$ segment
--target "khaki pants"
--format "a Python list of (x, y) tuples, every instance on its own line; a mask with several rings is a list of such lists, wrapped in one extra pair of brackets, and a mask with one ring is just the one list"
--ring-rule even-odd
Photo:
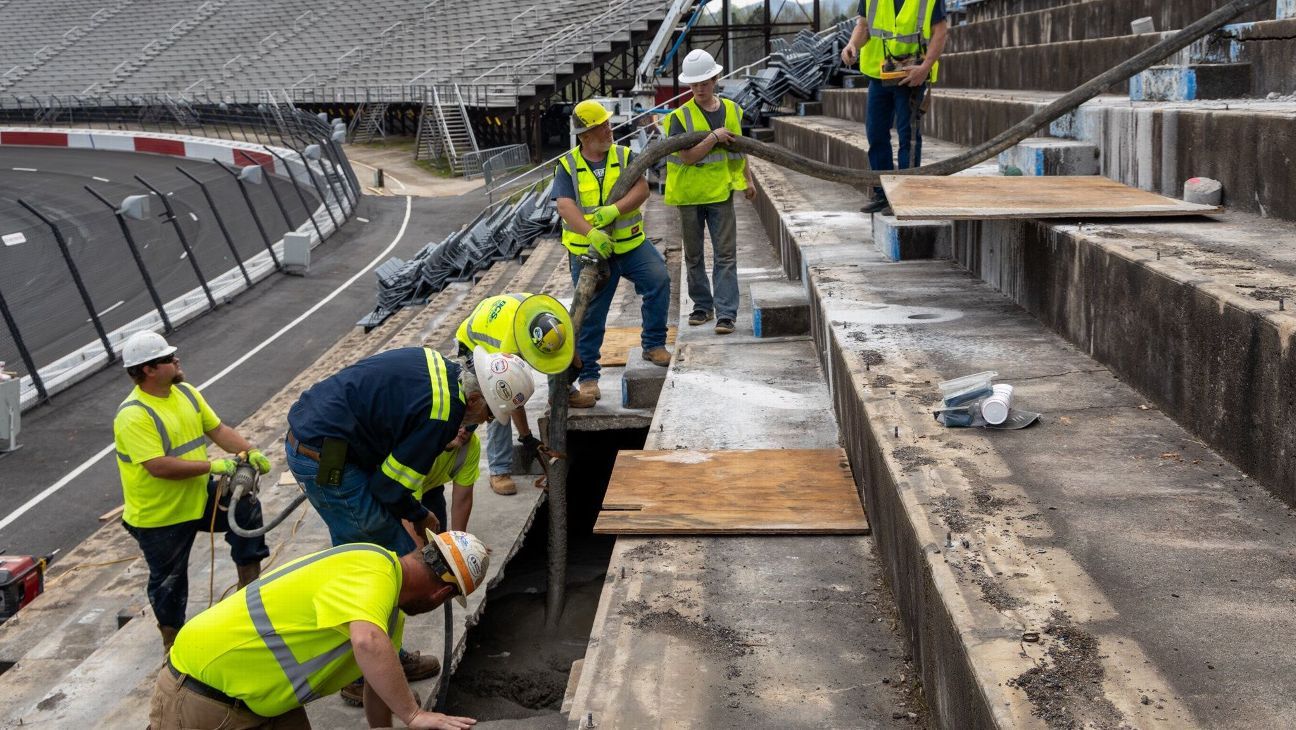
[(311, 726), (304, 709), (299, 707), (274, 718), (261, 717), (243, 706), (234, 707), (199, 694), (184, 686), (172, 673), (169, 666), (164, 665), (158, 675), (154, 693), (151, 701), (149, 730), (310, 730)]

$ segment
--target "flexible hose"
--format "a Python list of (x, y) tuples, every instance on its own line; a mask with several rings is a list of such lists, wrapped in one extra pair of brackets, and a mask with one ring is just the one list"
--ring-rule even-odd
[(254, 491), (259, 477), (253, 468), (253, 476), (249, 478), (238, 478), (238, 474), (229, 480), (233, 484), (228, 511), (228, 522), (231, 530), (240, 536), (248, 538), (261, 537), (278, 525), (292, 512), (306, 500), (306, 494), (303, 492), (295, 497), (291, 503), (275, 518), (261, 527), (252, 529), (245, 528), (238, 524), (236, 513), (236, 508), (239, 501), (247, 494)]
[(444, 638), (441, 673), (437, 693), (426, 700), (424, 706), (424, 710), (432, 710), (435, 706), (435, 711), (445, 713), (450, 681), (451, 663), (453, 651), (453, 632), (454, 626), (452, 600), (448, 600), (443, 604), (444, 610)]

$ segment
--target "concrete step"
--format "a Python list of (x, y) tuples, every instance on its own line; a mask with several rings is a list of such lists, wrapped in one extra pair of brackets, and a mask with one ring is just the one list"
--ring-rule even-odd
[(1130, 98), (1135, 101), (1191, 101), (1199, 99), (1217, 99), (1236, 98), (1238, 88), (1251, 88), (1251, 64), (1201, 64), (1154, 66), (1130, 79)]
[(953, 225), (950, 221), (922, 220), (899, 221), (892, 215), (873, 213), (872, 218), (872, 239), (875, 247), (887, 260), (894, 261), (940, 258), (949, 258), (952, 252)]
[[(1296, 662), (1272, 637), (1296, 630), (1296, 613), (1281, 607), (1296, 602), (1285, 582), (1273, 579), (1296, 568), (1290, 547), (1296, 533), (1292, 512), (1105, 367), (1046, 328), (1040, 320), (948, 261), (887, 262), (870, 247), (858, 246), (857, 192), (752, 161), (763, 219), (781, 221), (770, 237), (789, 237), (807, 260), (814, 334), (853, 468), (862, 485), (890, 585), (898, 586), (899, 615), (913, 647), (934, 727), (1108, 726), (1241, 728), (1290, 726), (1296, 714), (1291, 704), (1280, 700)], [(1016, 405), (1045, 413), (1041, 424), (1011, 432), (943, 428), (931, 417), (936, 382), (988, 368), (1016, 386)], [(1189, 389), (1194, 376), (1160, 360), (1161, 345), (1092, 321), (1146, 367)], [(1057, 251), (1041, 242), (1009, 254), (1046, 259), (1090, 258), (1081, 252)], [(1058, 307), (1057, 316), (1084, 319), (1087, 302)], [(1180, 329), (1171, 339), (1184, 347), (1196, 335)], [(1148, 317), (1143, 311), (1124, 309), (1125, 321)], [(1057, 279), (1060, 294), (1076, 277)]]
[[(1128, 98), (1103, 95), (1054, 122), (1047, 131), (1050, 135), (1093, 143), (1100, 151), (1100, 174), (1130, 185), (1176, 197), (1181, 196), (1183, 182), (1198, 175), (1222, 181), (1226, 206), (1272, 218), (1296, 221), (1296, 200), (1279, 181), (1290, 179), (1286, 158), (1296, 136), (1296, 101), (1279, 99), (1202, 102), (1130, 102)], [(1061, 96), (1051, 92), (999, 92), (944, 88), (933, 92), (933, 102), (924, 122), (924, 134), (961, 145), (979, 145)], [(838, 90), (824, 92), (825, 119), (779, 118), (774, 123), (786, 127), (803, 124), (862, 132), (867, 90)], [(836, 164), (867, 165), (866, 159), (834, 142), (832, 159)], [(827, 143), (804, 140), (807, 152)], [(1239, 149), (1246, 150), (1246, 164), (1238, 164)]]
[(754, 337), (761, 338), (809, 335), (810, 323), (809, 306), (803, 287), (784, 281), (757, 281), (750, 285)]
[(623, 408), (648, 409), (654, 408), (666, 378), (667, 369), (643, 359), (642, 355), (643, 351), (642, 347), (633, 347), (628, 351), (626, 365), (622, 374), (621, 385), (621, 404)]
[(1100, 153), (1095, 145), (1073, 140), (1040, 137), (1027, 139), (999, 155), (997, 159), (1001, 173), (1031, 176), (1060, 175), (1098, 175)]

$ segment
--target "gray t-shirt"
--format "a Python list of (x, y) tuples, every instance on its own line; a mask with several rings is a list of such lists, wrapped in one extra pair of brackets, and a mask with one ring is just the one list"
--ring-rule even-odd
[[(719, 107), (714, 111), (708, 111), (697, 105), (706, 120), (709, 129), (714, 130), (724, 127), (725, 119), (725, 106), (722, 100)], [(686, 132), (686, 128), (679, 120), (678, 116), (672, 122), (668, 136), (675, 136)]]

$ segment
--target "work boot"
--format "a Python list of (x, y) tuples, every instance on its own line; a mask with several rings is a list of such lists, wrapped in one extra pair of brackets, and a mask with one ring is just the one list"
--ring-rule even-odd
[(158, 629), (161, 635), (164, 655), (167, 655), (173, 645), (179, 630), (180, 629), (158, 624)]
[(517, 491), (516, 484), (510, 475), (506, 474), (497, 475), (493, 474), (490, 477), (490, 485), (492, 490), (497, 494), (504, 496), (516, 495)]
[(671, 353), (664, 347), (657, 347), (643, 352), (643, 359), (662, 367), (668, 367), (671, 361)]
[(261, 572), (261, 567), (260, 562), (248, 565), (240, 565), (236, 566), (238, 578), (238, 588), (242, 589), (258, 578)]
[(585, 380), (580, 382), (579, 387), (579, 391), (583, 394), (591, 395), (596, 401), (601, 399), (601, 394), (597, 380)]
[(697, 309), (690, 314), (687, 321), (690, 326), (698, 326), (704, 324), (712, 319), (712, 313), (708, 311)]
[(879, 196), (874, 196), (870, 201), (860, 208), (860, 212), (865, 213), (884, 213), (888, 212), (889, 207), (889, 202), (883, 194)]
[(441, 670), (441, 664), (437, 657), (433, 656), (423, 657), (420, 652), (408, 652), (402, 649), (399, 653), (399, 657), (407, 681), (413, 681), (425, 679), (436, 676)]
[(735, 324), (732, 319), (722, 318), (717, 320), (715, 327), (715, 334), (724, 335), (732, 333), (735, 331)]
[[(363, 691), (364, 685), (363, 678), (347, 685), (338, 693), (345, 703), (351, 706), (358, 707), (363, 707)], [(416, 690), (412, 690), (417, 704), (422, 707), (422, 695)]]
[(569, 393), (569, 408), (591, 408), (596, 404), (597, 398), (573, 387)]

